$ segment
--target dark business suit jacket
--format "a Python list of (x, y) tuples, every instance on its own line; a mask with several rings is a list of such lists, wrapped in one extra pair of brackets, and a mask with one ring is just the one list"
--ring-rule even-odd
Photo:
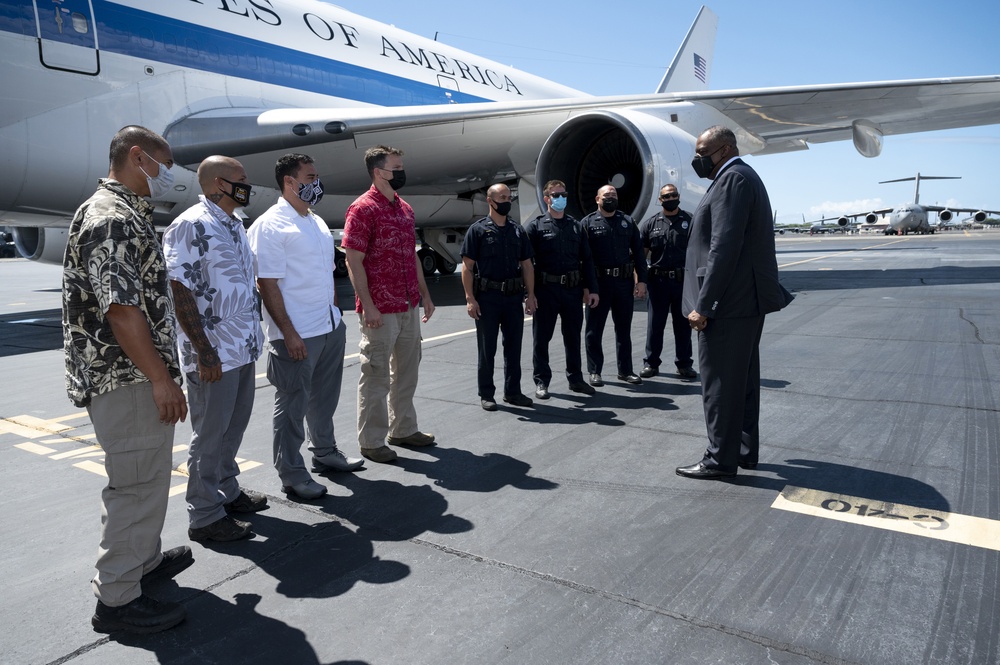
[(780, 310), (791, 301), (792, 296), (779, 284), (774, 242), (772, 212), (766, 189), (756, 172), (742, 160), (737, 159), (718, 174), (694, 213), (686, 256), (683, 306), (685, 315), (694, 310), (708, 318), (731, 318), (761, 315)]

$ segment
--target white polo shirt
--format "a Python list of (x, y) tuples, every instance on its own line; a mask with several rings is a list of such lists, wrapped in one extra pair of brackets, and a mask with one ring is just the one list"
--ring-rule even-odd
[[(253, 254), (258, 278), (276, 279), (288, 316), (299, 335), (304, 339), (329, 333), (340, 324), (340, 314), (334, 303), (334, 264), (335, 258), (334, 239), (322, 218), (310, 212), (303, 217), (282, 197), (255, 221), (247, 232)], [(283, 335), (264, 306), (263, 310), (264, 330), (268, 341), (283, 339)]]

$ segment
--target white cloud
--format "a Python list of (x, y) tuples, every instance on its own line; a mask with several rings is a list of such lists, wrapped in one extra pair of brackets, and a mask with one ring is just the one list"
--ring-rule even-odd
[(810, 207), (808, 213), (809, 217), (820, 217), (824, 216), (828, 217), (846, 214), (851, 214), (864, 213), (873, 210), (887, 207), (881, 198), (871, 198), (849, 201), (844, 201), (838, 202), (830, 201), (826, 201), (818, 205)]

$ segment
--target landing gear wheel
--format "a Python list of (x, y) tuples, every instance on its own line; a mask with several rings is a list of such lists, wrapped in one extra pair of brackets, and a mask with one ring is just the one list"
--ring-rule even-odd
[(339, 248), (335, 250), (335, 255), (334, 276), (340, 278), (347, 277), (349, 273), (347, 265), (346, 254)]
[(417, 251), (417, 255), (426, 278), (433, 275), (437, 268), (437, 255), (431, 248), (424, 248)]
[(443, 275), (449, 275), (454, 273), (457, 268), (457, 264), (451, 262), (439, 254), (436, 254), (436, 267), (439, 273)]

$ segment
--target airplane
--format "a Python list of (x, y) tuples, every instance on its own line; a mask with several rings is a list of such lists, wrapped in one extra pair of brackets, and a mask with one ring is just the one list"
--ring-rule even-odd
[[(909, 181), (915, 181), (914, 202), (901, 204), (893, 208), (881, 209), (863, 213), (853, 213), (841, 216), (836, 220), (839, 227), (846, 227), (859, 217), (864, 217), (864, 228), (874, 228), (881, 216), (888, 216), (883, 233), (887, 235), (905, 235), (909, 233), (932, 234), (942, 225), (952, 221), (956, 213), (970, 213), (972, 222), (981, 223), (991, 214), (1000, 214), (995, 211), (963, 208), (954, 208), (919, 204), (919, 189), (921, 180), (961, 179), (955, 176), (924, 176), (918, 172), (916, 176), (878, 182), (882, 184)], [(928, 220), (928, 212), (937, 212), (938, 224), (931, 224)]]
[(720, 123), (735, 131), (741, 154), (762, 155), (808, 149), (809, 144), (850, 139), (863, 157), (879, 156), (886, 135), (1000, 123), (1000, 75), (711, 91), (709, 85), (718, 18), (704, 6), (653, 93), (596, 97), (315, 0), (195, 0), (151, 3), (143, 0), (0, 0), (0, 45), (6, 65), (0, 69), (0, 224), (10, 226), (22, 256), (59, 265), (73, 212), (107, 173), (107, 145), (118, 128), (138, 123), (162, 134), (171, 144), (176, 164), (174, 190), (153, 203), (158, 228), (197, 200), (196, 166), (208, 155), (225, 154), (241, 160), (255, 189), (245, 214), (254, 218), (279, 198), (272, 174), (276, 158), (287, 152), (306, 152), (315, 159), (327, 194), (316, 210), (334, 229), (342, 226), (346, 206), (371, 184), (361, 160), (365, 149), (383, 142), (405, 151), (408, 180), (404, 195), (416, 213), (424, 269), (455, 270), (465, 229), (486, 213), (485, 191), (492, 183), (506, 182), (518, 197), (516, 219), (529, 220), (543, 208), (541, 189), (549, 178), (567, 181), (571, 194), (567, 212), (577, 217), (594, 209), (593, 192), (608, 182), (617, 186), (622, 209), (639, 220), (656, 208), (659, 185), (673, 181), (687, 201), (697, 202), (709, 185), (690, 166), (697, 134)]

